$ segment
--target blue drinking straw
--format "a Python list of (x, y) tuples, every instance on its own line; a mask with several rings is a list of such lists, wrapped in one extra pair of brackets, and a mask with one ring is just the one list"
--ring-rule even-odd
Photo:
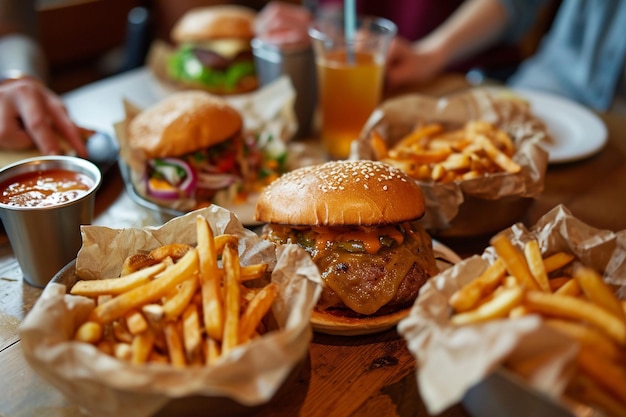
[(346, 44), (347, 58), (349, 64), (354, 64), (355, 60), (354, 53), (354, 36), (356, 28), (356, 11), (355, 0), (344, 0), (344, 28)]

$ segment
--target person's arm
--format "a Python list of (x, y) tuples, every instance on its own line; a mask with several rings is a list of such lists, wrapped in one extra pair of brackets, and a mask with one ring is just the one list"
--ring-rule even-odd
[(47, 71), (45, 56), (37, 41), (37, 18), (34, 0), (0, 0), (0, 148), (11, 149), (24, 149), (35, 145), (45, 154), (58, 154), (62, 151), (58, 137), (64, 137), (80, 156), (87, 156), (86, 148), (78, 128), (71, 120), (61, 99), (45, 86)]
[(492, 45), (500, 38), (506, 29), (508, 18), (506, 9), (499, 0), (469, 0), (464, 3), (440, 26), (424, 38), (412, 44), (405, 40), (398, 38), (391, 45), (388, 57), (387, 82), (391, 87), (412, 82), (421, 82), (426, 81), (442, 71), (448, 66), (466, 57), (483, 50)]
[(442, 65), (449, 65), (483, 50), (492, 45), (501, 38), (507, 24), (507, 17), (506, 10), (499, 0), (473, 0), (463, 3), (453, 15), (422, 41), (415, 43), (415, 48), (438, 49), (442, 57)]

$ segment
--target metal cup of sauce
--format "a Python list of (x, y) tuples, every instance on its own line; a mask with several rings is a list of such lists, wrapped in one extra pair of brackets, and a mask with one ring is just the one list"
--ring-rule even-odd
[(33, 286), (44, 287), (58, 271), (75, 257), (82, 244), (80, 225), (92, 223), (95, 194), (102, 181), (101, 172), (93, 163), (80, 158), (68, 156), (43, 156), (23, 160), (0, 169), (0, 217), (15, 255), (22, 270), (25, 281)]

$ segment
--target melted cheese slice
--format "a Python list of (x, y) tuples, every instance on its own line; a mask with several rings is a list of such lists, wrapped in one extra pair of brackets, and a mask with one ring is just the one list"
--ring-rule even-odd
[(316, 237), (316, 249), (321, 250), (330, 242), (341, 242), (358, 241), (363, 242), (366, 252), (370, 254), (375, 254), (381, 249), (380, 236), (388, 236), (394, 239), (398, 244), (402, 244), (404, 237), (396, 227), (390, 226), (377, 228), (362, 228), (345, 231), (327, 228), (320, 228), (316, 230), (318, 234)]
[(239, 52), (250, 49), (250, 44), (248, 41), (237, 39), (220, 39), (218, 40), (200, 42), (194, 43), (194, 45), (202, 48), (214, 51), (219, 54), (225, 58), (230, 59), (234, 58)]

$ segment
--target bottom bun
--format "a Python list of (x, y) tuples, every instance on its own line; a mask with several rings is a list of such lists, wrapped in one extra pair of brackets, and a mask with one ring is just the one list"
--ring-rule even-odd
[(377, 316), (354, 318), (333, 315), (316, 310), (312, 311), (311, 322), (314, 331), (330, 335), (353, 336), (372, 334), (388, 330), (396, 326), (400, 320), (404, 318), (409, 314), (411, 307), (390, 314)]

